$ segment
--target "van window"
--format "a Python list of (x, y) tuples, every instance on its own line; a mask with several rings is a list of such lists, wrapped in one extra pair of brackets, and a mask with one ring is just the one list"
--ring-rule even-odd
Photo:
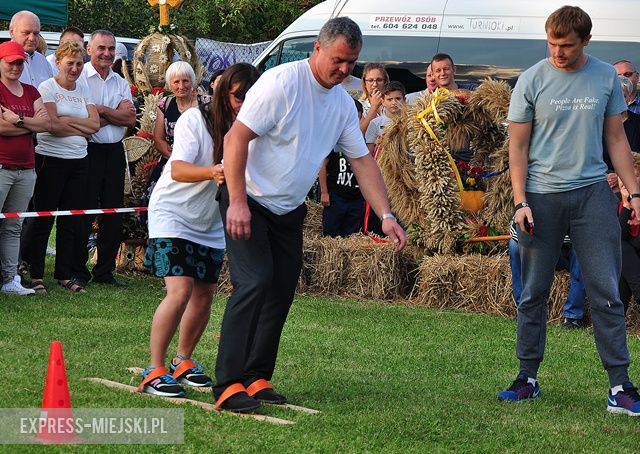
[(258, 66), (258, 69), (262, 72), (273, 67), (284, 63), (301, 60), (310, 57), (313, 51), (313, 44), (316, 38), (315, 36), (309, 37), (296, 38), (284, 41), (281, 45), (274, 48)]
[(468, 82), (477, 82), (487, 77), (492, 77), (505, 80), (514, 85), (520, 73), (545, 57), (546, 49), (546, 40), (510, 39), (480, 39), (443, 37), (440, 42), (439, 51), (451, 55), (456, 65), (456, 80), (463, 83)]
[(392, 36), (369, 36), (365, 35), (363, 38), (363, 47), (360, 53), (359, 60), (370, 62), (383, 62), (387, 61), (404, 62), (424, 62), (429, 61), (436, 52), (438, 45), (438, 39), (434, 37)]

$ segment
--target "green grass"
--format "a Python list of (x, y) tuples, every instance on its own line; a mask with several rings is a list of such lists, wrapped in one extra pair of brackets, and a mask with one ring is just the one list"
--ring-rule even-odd
[[(518, 369), (514, 354), (515, 326), (511, 319), (363, 301), (300, 297), (295, 302), (283, 334), (274, 383), (294, 404), (320, 409), (321, 415), (306, 415), (270, 406), (260, 412), (296, 421), (295, 426), (277, 426), (185, 406), (185, 446), (93, 446), (59, 447), (21, 446), (20, 451), (89, 452), (235, 452), (493, 452), (638, 452), (640, 419), (610, 415), (605, 411), (607, 380), (596, 353), (591, 330), (567, 332), (552, 326), (549, 331), (546, 359), (540, 373), (543, 397), (537, 401), (518, 404), (499, 403), (495, 397), (498, 390), (509, 385)], [(73, 406), (77, 408), (113, 407), (117, 408), (142, 407), (175, 408), (169, 403), (110, 389), (82, 381), (84, 377), (99, 377), (138, 385), (125, 368), (131, 366), (144, 367), (148, 360), (148, 341), (151, 317), (163, 294), (161, 281), (140, 276), (123, 278), (130, 287), (116, 290), (92, 284), (86, 294), (73, 294), (47, 280), (49, 295), (28, 297), (0, 297), (0, 349), (3, 367), (0, 373), (0, 401), (3, 407), (40, 407), (50, 340), (62, 340)], [(215, 365), (216, 340), (225, 299), (218, 297), (209, 327), (195, 356), (211, 368)], [(629, 341), (631, 353), (639, 352), (640, 342), (635, 335)], [(190, 391), (190, 397), (209, 401), (209, 396)], [(640, 381), (639, 368), (634, 363), (630, 373)], [(0, 446), (0, 451), (13, 451), (15, 447)]]

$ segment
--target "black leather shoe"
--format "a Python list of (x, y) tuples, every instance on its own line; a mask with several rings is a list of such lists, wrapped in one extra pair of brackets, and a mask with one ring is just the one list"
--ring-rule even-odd
[(124, 288), (128, 285), (124, 283), (115, 279), (112, 275), (107, 278), (102, 278), (98, 279), (94, 277), (91, 281), (93, 283), (104, 284), (119, 288)]

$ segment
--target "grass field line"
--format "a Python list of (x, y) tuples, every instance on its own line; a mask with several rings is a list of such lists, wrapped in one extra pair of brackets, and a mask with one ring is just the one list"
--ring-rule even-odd
[(190, 404), (208, 411), (216, 413), (223, 413), (245, 418), (254, 419), (258, 421), (281, 425), (292, 425), (296, 423), (289, 420), (263, 415), (235, 413), (226, 411), (222, 412), (215, 409), (214, 405), (196, 400), (183, 398), (175, 398), (160, 396), (155, 396), (144, 393), (139, 393), (136, 387), (109, 380), (100, 378), (85, 378), (84, 380), (94, 383), (101, 384), (113, 389), (125, 390), (131, 393), (137, 393), (143, 396), (158, 398), (177, 405)]
[[(277, 404), (278, 407), (285, 408), (303, 413), (310, 414), (317, 414), (322, 413), (318, 410), (309, 408), (295, 405), (291, 404), (282, 404), (284, 405)], [(188, 388), (201, 393), (211, 393), (211, 387), (190, 387)], [(137, 367), (131, 367), (127, 368), (128, 373), (129, 372), (136, 375), (142, 375), (144, 369)]]

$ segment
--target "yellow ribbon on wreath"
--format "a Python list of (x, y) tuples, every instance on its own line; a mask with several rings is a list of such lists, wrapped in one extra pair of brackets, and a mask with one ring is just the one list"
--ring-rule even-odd
[(460, 193), (464, 192), (464, 187), (457, 167), (453, 158), (447, 149), (443, 145), (428, 123), (425, 117), (430, 113), (432, 113), (437, 124), (439, 125), (444, 123), (439, 115), (437, 111), (437, 105), (439, 102), (448, 98), (450, 93), (448, 89), (444, 88), (437, 88), (432, 95), (430, 104), (422, 111), (417, 116), (431, 137), (438, 143), (445, 153), (449, 161), (455, 176), (455, 177)]

